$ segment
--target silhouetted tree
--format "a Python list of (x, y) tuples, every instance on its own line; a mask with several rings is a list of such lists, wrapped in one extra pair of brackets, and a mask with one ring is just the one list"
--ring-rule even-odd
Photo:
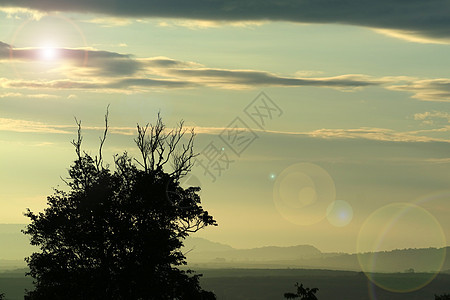
[(450, 294), (443, 294), (441, 295), (435, 295), (435, 300), (450, 300)]
[(0, 300), (5, 300), (5, 294), (4, 293), (0, 293)]
[(307, 288), (303, 287), (303, 284), (300, 284), (300, 286), (297, 282), (295, 285), (297, 289), (297, 293), (285, 293), (284, 296), (287, 299), (293, 299), (298, 298), (301, 300), (317, 300), (317, 298), (315, 295), (319, 289), (317, 288)]
[[(200, 206), (199, 187), (181, 188), (178, 181), (192, 169), (194, 156), (193, 147), (194, 131), (187, 139), (182, 121), (175, 129), (167, 130), (159, 114), (155, 125), (137, 126), (138, 134), (135, 140), (142, 157), (141, 161), (130, 158), (126, 152), (114, 157), (115, 170), (103, 165), (102, 150), (108, 131), (108, 111), (105, 116), (105, 131), (100, 140), (99, 154), (93, 157), (82, 150), (81, 122), (77, 120), (78, 130), (77, 139), (72, 141), (77, 157), (69, 170), (69, 177), (66, 181), (70, 191), (55, 190), (54, 194), (47, 198), (48, 206), (44, 211), (36, 214), (27, 209), (26, 215), (32, 221), (23, 232), (31, 237), (31, 244), (41, 247), (39, 251), (26, 258), (30, 270), (28, 274), (34, 278), (35, 290), (27, 292), (26, 299), (175, 299), (216, 299), (213, 293), (202, 290), (199, 284), (199, 275), (178, 269), (180, 265), (186, 264), (185, 257), (180, 250), (185, 237), (209, 225), (217, 225), (215, 220)], [(170, 170), (164, 170), (167, 165), (173, 166)]]
[(294, 299), (299, 297), (297, 294), (288, 292), (289, 293), (285, 293), (284, 296), (286, 299)]

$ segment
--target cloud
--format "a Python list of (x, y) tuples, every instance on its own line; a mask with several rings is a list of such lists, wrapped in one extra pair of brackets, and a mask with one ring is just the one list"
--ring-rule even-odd
[(126, 78), (111, 81), (99, 79), (87, 80), (72, 80), (68, 79), (43, 81), (41, 80), (12, 80), (5, 78), (0, 78), (0, 87), (8, 89), (50, 89), (59, 90), (70, 89), (98, 91), (123, 92), (144, 91), (150, 88), (190, 88), (204, 86), (208, 86), (232, 89), (247, 88), (253, 88), (259, 86), (280, 86), (289, 87), (310, 86), (334, 88), (347, 90), (380, 84), (376, 81), (353, 79), (349, 79), (348, 75), (326, 78), (300, 79), (296, 78), (279, 77), (271, 73), (252, 71), (242, 71), (236, 70), (232, 71), (214, 70), (210, 70), (207, 72), (180, 72), (181, 76), (172, 79), (130, 78)]
[(427, 161), (427, 162), (436, 164), (440, 165), (443, 164), (450, 164), (450, 158), (430, 158), (425, 160)]
[(56, 0), (37, 1), (33, 0), (0, 0), (0, 6), (4, 9), (21, 8), (45, 13), (57, 11), (101, 14), (116, 17), (151, 18), (169, 18), (214, 21), (228, 21), (232, 22), (245, 21), (285, 21), (303, 23), (332, 23), (353, 25), (373, 28), (398, 30), (435, 39), (448, 39), (450, 35), (450, 2), (446, 0), (434, 0), (430, 1), (418, 0), (401, 1), (383, 0), (374, 1), (370, 0), (271, 0), (193, 0), (189, 1), (181, 0), (150, 0), (146, 1), (132, 0), (127, 1), (113, 0), (92, 0), (88, 1)]
[[(49, 124), (42, 122), (17, 119), (5, 118), (0, 118), (0, 131), (4, 131), (24, 133), (31, 133), (54, 134), (74, 134), (77, 128), (75, 125)], [(109, 127), (109, 132), (113, 134), (128, 135), (136, 135), (136, 128), (128, 127)], [(100, 131), (100, 132), (104, 131), (104, 127), (98, 126), (83, 126), (83, 130)]]
[(36, 121), (20, 120), (16, 119), (4, 118), (0, 118), (0, 131), (6, 131), (26, 133), (48, 133), (69, 134), (74, 133), (66, 129), (70, 126), (58, 125), (51, 125)]
[(56, 99), (61, 97), (57, 95), (47, 94), (27, 94), (26, 97), (28, 98), (45, 99), (51, 99), (49, 98)]
[(436, 79), (415, 80), (410, 82), (406, 84), (394, 85), (388, 87), (388, 89), (399, 91), (403, 91), (410, 92), (414, 93), (413, 98), (415, 98), (426, 101), (450, 102), (450, 78), (440, 78)]
[[(201, 86), (206, 86), (233, 89), (252, 88), (263, 86), (282, 86), (286, 87), (307, 86), (326, 87), (347, 90), (384, 84), (384, 80), (364, 75), (344, 75), (332, 77), (312, 78), (303, 78), (292, 76), (284, 76), (264, 71), (254, 70), (235, 70), (207, 68), (198, 63), (181, 61), (165, 57), (141, 58), (135, 58), (130, 55), (92, 49), (80, 49), (56, 48), (54, 60), (62, 63), (53, 69), (53, 73), (59, 72), (61, 76), (66, 75), (64, 79), (40, 80), (22, 80), (1, 78), (0, 85), (4, 88), (55, 89), (119, 90), (134, 91), (140, 91), (150, 88), (187, 88)], [(5, 43), (0, 43), (0, 60), (11, 60), (17, 62), (28, 62), (42, 63), (44, 48), (15, 48)], [(115, 80), (114, 77), (121, 77)]]
[(399, 132), (391, 129), (377, 128), (373, 128), (361, 127), (363, 128), (351, 129), (320, 129), (309, 132), (302, 133), (312, 137), (325, 138), (356, 139), (364, 139), (381, 141), (398, 142), (445, 142), (450, 143), (450, 139), (435, 138), (423, 135), (417, 135), (418, 132)]
[(430, 112), (418, 113), (414, 114), (414, 119), (422, 122), (422, 124), (427, 125), (433, 125), (436, 123), (440, 123), (444, 120), (444, 123), (450, 123), (450, 114), (447, 112), (435, 111)]
[(5, 43), (0, 41), (0, 60), (5, 59), (10, 57), (11, 46)]
[(21, 97), (24, 95), (21, 93), (15, 93), (10, 92), (6, 93), (0, 94), (0, 98), (8, 98), (17, 97)]
[[(100, 76), (123, 76), (132, 75), (140, 71), (143, 66), (138, 60), (134, 59), (131, 55), (93, 49), (53, 48), (54, 56), (51, 60), (63, 62), (68, 67), (72, 69), (77, 68), (76, 72), (83, 76), (88, 74)], [(0, 41), (0, 61), (7, 60), (18, 62), (36, 62), (41, 63), (49, 60), (45, 56), (46, 48), (16, 48)]]
[(216, 28), (226, 26), (246, 28), (251, 28), (264, 25), (268, 21), (224, 21), (202, 20), (190, 20), (186, 19), (180, 20), (172, 19), (168, 20), (167, 19), (158, 22), (158, 26), (163, 27), (183, 27), (195, 30), (195, 29)]
[(14, 7), (1, 7), (2, 3), (0, 0), (0, 12), (6, 13), (7, 14), (7, 18), (10, 18), (21, 19), (20, 15), (25, 15), (29, 18), (31, 17), (32, 19), (37, 20), (41, 19), (46, 13), (42, 11), (30, 9), (29, 8), (13, 6)]
[[(349, 129), (333, 129), (325, 128), (308, 131), (301, 131), (297, 132), (287, 131), (282, 131), (264, 130), (253, 128), (252, 130), (261, 134), (297, 136), (303, 136), (321, 139), (360, 139), (387, 142), (418, 142), (422, 143), (427, 142), (441, 142), (450, 143), (450, 139), (427, 136), (428, 133), (432, 133), (437, 131), (442, 132), (446, 132), (450, 131), (450, 125), (448, 128), (444, 128), (433, 130), (425, 130), (401, 132), (392, 129), (364, 127)], [(227, 128), (209, 127), (195, 127), (195, 132), (199, 134), (206, 134), (217, 135)]]
[(263, 86), (283, 86), (288, 87), (305, 86), (328, 87), (342, 89), (352, 89), (383, 84), (381, 80), (373, 79), (368, 76), (362, 75), (343, 75), (334, 77), (312, 78), (306, 78), (286, 77), (263, 71), (247, 70), (232, 70), (204, 68), (197, 69), (179, 69), (169, 70), (167, 73), (184, 78), (194, 78), (198, 81), (212, 86), (229, 87), (235, 87), (240, 86), (244, 87)]
[(78, 90), (88, 90), (106, 92), (122, 92), (143, 91), (143, 89), (152, 88), (183, 88), (196, 86), (196, 84), (190, 82), (171, 80), (139, 78), (127, 78), (115, 81), (90, 81), (62, 80), (51, 80), (47, 81), (29, 80), (11, 80), (4, 78), (0, 78), (0, 86), (3, 88), (13, 89), (11, 88), (24, 89), (42, 89), (65, 90), (69, 90), (73, 89)]
[[(424, 143), (433, 142), (450, 143), (450, 138), (434, 137), (430, 135), (437, 132), (442, 133), (450, 132), (450, 125), (442, 128), (426, 130), (407, 131), (403, 132), (385, 128), (380, 128), (364, 127), (349, 129), (333, 129), (325, 128), (308, 131), (297, 131), (299, 132), (285, 131), (263, 130), (256, 128), (251, 129), (259, 134), (265, 134), (275, 136), (300, 136), (321, 139), (360, 140), (369, 140), (385, 142)], [(75, 125), (53, 124), (47, 124), (42, 122), (7, 118), (0, 118), (0, 131), (20, 132), (29, 133), (45, 133), (68, 134), (74, 134), (77, 127)], [(224, 127), (205, 127), (195, 126), (193, 128), (196, 134), (212, 135), (217, 136), (227, 128)], [(113, 134), (124, 135), (136, 135), (136, 127), (110, 127), (109, 132)], [(83, 130), (97, 131), (102, 132), (105, 128), (101, 126), (87, 126), (83, 125)], [(418, 119), (425, 119), (427, 116), (418, 115)], [(187, 125), (186, 127), (189, 131), (191, 127)]]
[(446, 112), (434, 111), (433, 112), (417, 113), (414, 115), (414, 119), (417, 120), (425, 120), (431, 118), (437, 118), (446, 119), (449, 123), (450, 121), (450, 114)]
[(0, 41), (0, 61), (12, 61), (17, 65), (23, 64), (23, 72), (30, 72), (30, 77), (35, 74), (30, 63), (48, 67), (44, 74), (51, 79), (45, 80), (45, 75), (39, 80), (25, 80), (0, 78), (0, 87), (14, 89), (22, 88), (37, 89), (84, 89), (92, 91), (125, 92), (123, 93), (142, 92), (154, 88), (178, 88), (211, 87), (227, 89), (245, 89), (261, 87), (301, 87), (306, 86), (331, 88), (343, 91), (354, 91), (363, 88), (377, 86), (391, 90), (413, 93), (413, 98), (426, 101), (450, 102), (450, 78), (424, 79), (407, 76), (391, 76), (377, 77), (361, 74), (346, 74), (329, 77), (324, 76), (318, 77), (321, 73), (317, 71), (297, 72), (291, 75), (279, 74), (261, 70), (223, 69), (207, 67), (197, 62), (183, 61), (165, 57), (137, 58), (130, 54), (126, 54), (89, 48), (85, 49), (55, 48), (51, 64), (46, 65), (48, 59), (44, 55), (45, 48), (16, 48)]
[[(450, 143), (450, 139), (428, 136), (429, 133), (442, 132), (450, 132), (450, 125), (448, 127), (430, 130), (425, 130), (409, 131), (403, 132), (385, 128), (379, 128), (365, 127), (349, 129), (333, 129), (325, 128), (308, 131), (300, 131), (296, 132), (290, 131), (285, 131), (263, 130), (256, 128), (252, 128), (253, 131), (262, 134), (286, 136), (301, 136), (322, 139), (355, 139), (370, 140), (386, 142), (417, 142), (421, 143), (430, 142), (439, 142)], [(194, 129), (197, 134), (218, 135), (226, 129), (225, 127), (203, 127), (195, 126)], [(242, 130), (246, 130), (246, 128), (242, 128)]]
[(54, 99), (59, 98), (61, 97), (57, 95), (47, 94), (31, 94), (13, 93), (9, 92), (9, 93), (0, 94), (0, 98), (27, 98), (44, 99), (48, 99), (52, 98)]
[(189, 68), (204, 67), (201, 64), (193, 62), (188, 62), (182, 61), (160, 56), (162, 57), (156, 57), (143, 59), (139, 59), (139, 61), (146, 65), (147, 67), (152, 68)]
[(401, 30), (385, 29), (374, 29), (375, 32), (391, 37), (404, 40), (411, 42), (426, 44), (446, 44), (450, 43), (450, 37), (444, 37), (440, 38), (430, 37), (420, 33), (412, 31)]
[(125, 26), (131, 24), (132, 22), (131, 20), (126, 18), (108, 17), (104, 17), (100, 18), (96, 18), (87, 20), (85, 20), (82, 22), (97, 24), (102, 26), (103, 27), (108, 27)]

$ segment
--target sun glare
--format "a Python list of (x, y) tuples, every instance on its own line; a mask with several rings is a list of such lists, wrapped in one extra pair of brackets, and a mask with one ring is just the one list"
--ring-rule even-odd
[(44, 60), (54, 60), (57, 56), (57, 52), (56, 48), (55, 48), (51, 46), (45, 46), (47, 47), (43, 47), (41, 51), (41, 55)]

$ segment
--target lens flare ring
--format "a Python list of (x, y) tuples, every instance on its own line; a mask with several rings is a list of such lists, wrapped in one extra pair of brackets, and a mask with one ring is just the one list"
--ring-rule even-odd
[[(370, 281), (377, 286), (388, 291), (402, 293), (415, 291), (425, 286), (433, 280), (441, 269), (445, 260), (446, 238), (442, 227), (436, 218), (429, 212), (417, 204), (409, 203), (392, 203), (378, 209), (370, 215), (362, 225), (358, 235), (357, 244), (357, 256), (360, 267)], [(411, 258), (404, 252), (394, 263), (390, 257), (396, 253), (387, 254), (386, 250), (413, 248), (423, 248), (426, 247), (435, 247), (434, 253), (426, 262)], [(396, 276), (391, 276), (385, 272), (394, 272), (401, 273), (411, 268), (412, 261), (417, 269), (414, 271), (422, 273), (413, 280), (403, 280)], [(408, 278), (413, 275), (403, 275)]]
[(327, 213), (327, 208), (335, 199), (336, 194), (334, 182), (331, 176), (322, 168), (314, 164), (308, 163), (298, 163), (288, 167), (276, 176), (273, 189), (273, 197), (275, 206), (278, 211), (285, 219), (294, 224), (303, 226), (316, 224), (324, 219)]
[(353, 210), (351, 206), (348, 202), (341, 200), (336, 200), (330, 204), (327, 208), (326, 215), (328, 222), (332, 225), (336, 227), (343, 227), (348, 225), (352, 221), (353, 217)]

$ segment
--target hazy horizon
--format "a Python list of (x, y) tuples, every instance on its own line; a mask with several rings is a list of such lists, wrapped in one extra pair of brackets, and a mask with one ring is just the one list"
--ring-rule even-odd
[[(251, 250), (247, 253), (252, 253), (251, 251), (264, 249), (270, 251), (266, 253), (267, 258), (271, 258), (270, 250), (274, 250), (275, 256), (280, 256), (276, 253), (278, 249), (282, 251), (299, 248), (299, 254), (311, 251), (315, 254), (318, 250), (322, 254), (342, 254), (344, 255), (363, 254), (368, 252), (334, 252), (324, 251), (314, 245), (308, 244), (296, 244), (280, 246), (281, 245), (265, 245), (254, 247), (241, 248), (218, 241), (210, 240), (206, 238), (196, 236), (193, 234), (183, 240), (183, 253), (187, 253), (188, 261), (194, 257), (194, 260), (200, 260), (205, 262), (212, 261), (216, 258), (217, 253), (238, 252), (242, 250), (246, 251)], [(27, 236), (20, 232), (21, 229), (25, 228), (27, 224), (0, 224), (0, 239), (8, 244), (8, 248), (0, 248), (0, 260), (23, 260), (24, 257), (29, 256), (32, 252), (38, 249), (30, 245)], [(407, 248), (379, 249), (375, 252), (390, 252), (414, 250), (422, 250), (450, 248), (450, 244), (443, 247)], [(14, 226), (14, 231), (7, 227)], [(255, 261), (259, 261), (260, 258), (254, 257)], [(296, 253), (295, 249), (292, 253)], [(443, 259), (447, 259), (445, 255)], [(251, 260), (253, 258), (247, 257)]]
[(312, 245), (324, 252), (356, 252), (449, 246), (450, 235), (450, 82), (448, 53), (450, 45), (448, 3), (444, 1), (403, 3), (383, 1), (362, 5), (350, 2), (329, 1), (239, 2), (215, 1), (169, 2), (111, 1), (106, 7), (103, 2), (23, 1), (0, 0), (0, 188), (0, 224), (27, 224), (28, 220), (23, 215), (27, 207), (36, 212), (44, 209), (53, 187), (66, 189), (63, 179), (76, 156), (71, 142), (76, 136), (75, 117), (82, 121), (83, 149), (92, 154), (98, 150), (98, 138), (102, 133), (106, 108), (109, 104), (109, 132), (104, 148), (105, 161), (112, 164), (114, 154), (126, 151), (138, 159), (134, 141), (136, 124), (154, 123), (159, 111), (169, 129), (182, 119), (196, 131), (195, 150), (200, 153), (199, 162), (182, 185), (201, 186), (202, 205), (220, 224), (193, 235), (240, 248), (271, 246)]

